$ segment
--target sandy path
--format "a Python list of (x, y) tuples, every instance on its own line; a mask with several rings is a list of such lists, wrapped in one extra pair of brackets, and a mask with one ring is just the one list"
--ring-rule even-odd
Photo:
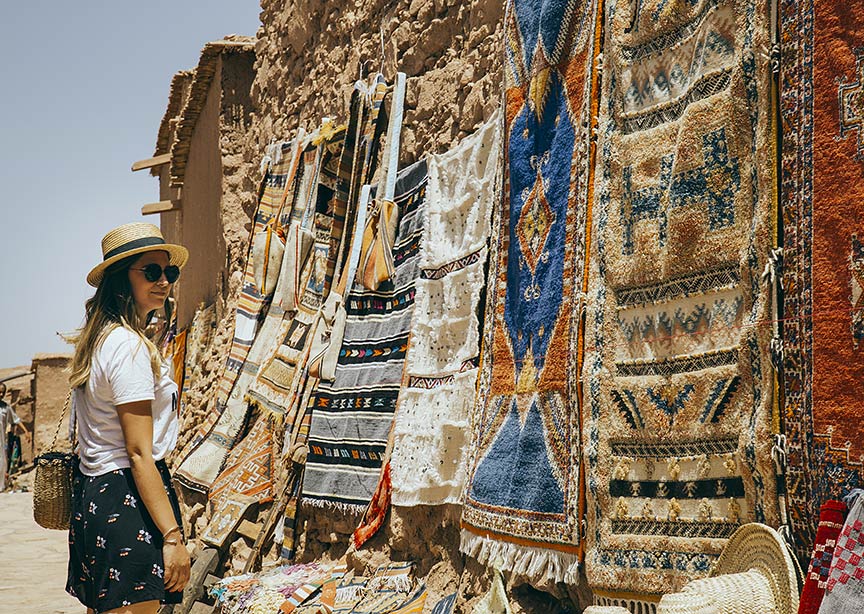
[(86, 610), (77, 600), (65, 593), (66, 569), (68, 558), (67, 533), (63, 531), (46, 530), (38, 526), (32, 518), (32, 493), (0, 493), (0, 614), (83, 614)]

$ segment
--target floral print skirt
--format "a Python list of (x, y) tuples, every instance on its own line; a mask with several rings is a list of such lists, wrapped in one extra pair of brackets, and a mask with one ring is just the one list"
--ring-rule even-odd
[[(66, 590), (83, 604), (98, 613), (139, 602), (157, 600), (163, 603), (179, 603), (182, 599), (182, 592), (165, 592), (163, 576), (162, 536), (146, 509), (133, 480), (130, 468), (112, 471), (98, 476), (86, 476), (76, 470), (73, 483), (72, 512), (69, 535), (69, 549), (70, 555)], [(156, 461), (178, 525), (182, 525), (177, 497), (171, 485), (171, 476), (164, 461)]]

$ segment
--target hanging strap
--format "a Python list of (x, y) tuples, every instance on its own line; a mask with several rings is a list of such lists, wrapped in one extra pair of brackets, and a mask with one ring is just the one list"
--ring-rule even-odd
[(72, 444), (73, 452), (77, 441), (76, 432), (77, 418), (73, 396), (75, 393), (75, 388), (70, 388), (67, 394), (64, 404), (51, 445), (46, 452), (52, 452), (57, 450), (57, 442), (61, 428), (64, 423), (64, 417), (69, 413), (68, 432), (69, 439)]
[(357, 216), (351, 242), (351, 249), (347, 269), (341, 277), (337, 286), (336, 290), (342, 297), (343, 304), (347, 299), (347, 294), (350, 290), (350, 282), (354, 279), (360, 258), (363, 240), (363, 229), (365, 228), (369, 203), (371, 196), (371, 186), (367, 184), (362, 186), (358, 205)]
[[(396, 179), (398, 168), (401, 133), (404, 110), (404, 103), (406, 91), (406, 73), (397, 73), (389, 120), (386, 172), (384, 180), (384, 190), (383, 199), (390, 201), (394, 200)], [(379, 193), (375, 195), (380, 199), (383, 195)]]
[(300, 127), (296, 137), (293, 142), (290, 166), (277, 214), (273, 217), (275, 227), (281, 226), (281, 219), (288, 195), (293, 185), (304, 145), (305, 137), (305, 128)]

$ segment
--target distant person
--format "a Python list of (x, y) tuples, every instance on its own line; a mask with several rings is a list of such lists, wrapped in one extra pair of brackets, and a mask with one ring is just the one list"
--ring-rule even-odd
[(69, 546), (70, 556), (66, 590), (85, 605), (91, 613), (156, 614), (160, 603), (179, 603), (190, 574), (190, 558), (185, 545), (179, 506), (164, 459), (175, 446), (178, 434), (177, 385), (171, 380), (172, 366), (163, 360), (157, 349), (162, 340), (148, 338), (144, 332), (158, 309), (170, 309), (168, 295), (189, 255), (185, 247), (165, 243), (159, 229), (151, 224), (137, 223), (122, 225), (106, 234), (102, 241), (103, 262), (91, 270), (86, 279), (97, 291), (86, 303), (86, 320), (76, 339), (70, 379), (75, 395), (80, 465), (74, 480)]
[(7, 463), (7, 448), (8, 450), (7, 432), (10, 428), (14, 431), (20, 428), (21, 420), (14, 411), (10, 405), (5, 402), (5, 396), (7, 391), (7, 387), (5, 383), (0, 383), (0, 452), (0, 489), (0, 493), (6, 489), (9, 467)]

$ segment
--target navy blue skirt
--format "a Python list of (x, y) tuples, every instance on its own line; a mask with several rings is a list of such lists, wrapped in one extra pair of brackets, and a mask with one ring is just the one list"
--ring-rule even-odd
[[(166, 592), (164, 584), (164, 569), (162, 553), (162, 536), (146, 509), (138, 493), (130, 469), (117, 470), (98, 476), (85, 476), (76, 469), (73, 483), (72, 512), (69, 534), (69, 561), (66, 590), (84, 605), (98, 613), (139, 602), (158, 600), (164, 603), (179, 603), (182, 599), (182, 592)], [(178, 525), (182, 526), (178, 501), (171, 484), (171, 476), (164, 461), (156, 461)]]

